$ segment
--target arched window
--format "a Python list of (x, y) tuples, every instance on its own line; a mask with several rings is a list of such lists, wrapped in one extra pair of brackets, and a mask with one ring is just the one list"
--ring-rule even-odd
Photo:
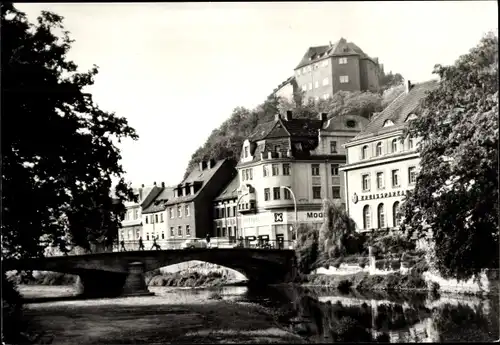
[(370, 229), (371, 227), (371, 216), (370, 207), (369, 205), (365, 205), (363, 209), (363, 228), (366, 229)]
[(378, 156), (382, 155), (382, 144), (380, 141), (378, 144), (377, 142), (376, 149), (376, 156)]
[(399, 214), (400, 208), (400, 204), (397, 200), (393, 205), (393, 226), (395, 227), (399, 226), (400, 215)]
[(367, 159), (368, 157), (368, 147), (366, 144), (364, 147), (363, 145), (362, 152), (362, 159)]
[(393, 153), (397, 152), (397, 139), (393, 139), (391, 144), (391, 148), (392, 152)]
[(382, 202), (380, 205), (379, 203), (377, 210), (378, 224), (378, 228), (384, 228), (385, 226), (385, 220), (384, 205)]

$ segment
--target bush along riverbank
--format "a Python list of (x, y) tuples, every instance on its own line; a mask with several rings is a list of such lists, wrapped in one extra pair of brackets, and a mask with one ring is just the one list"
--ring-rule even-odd
[(235, 280), (217, 271), (205, 273), (206, 274), (195, 271), (184, 271), (172, 273), (162, 273), (158, 270), (146, 273), (146, 285), (151, 286), (185, 287), (213, 287), (231, 284), (236, 282)]

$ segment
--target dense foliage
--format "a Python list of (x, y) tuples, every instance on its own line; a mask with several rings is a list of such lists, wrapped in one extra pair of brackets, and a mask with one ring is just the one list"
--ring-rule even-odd
[(308, 225), (300, 225), (297, 230), (298, 234), (296, 249), (297, 263), (298, 267), (298, 271), (302, 274), (308, 274), (315, 268), (315, 264), (318, 258), (318, 234), (317, 230), (313, 229)]
[(88, 248), (91, 241), (111, 243), (114, 239), (125, 211), (122, 201), (132, 197), (131, 191), (121, 178), (116, 188), (116, 203), (111, 196), (112, 177), (120, 178), (123, 172), (120, 162), (120, 152), (115, 144), (125, 137), (138, 139), (134, 129), (129, 127), (126, 120), (101, 110), (93, 101), (91, 95), (84, 92), (84, 88), (93, 84), (97, 67), (86, 73), (79, 73), (75, 64), (67, 59), (66, 55), (72, 44), (68, 32), (64, 30), (61, 17), (53, 13), (43, 11), (35, 24), (29, 23), (24, 13), (17, 11), (11, 3), (1, 3), (2, 43), (2, 104), (3, 108), (2, 163), (2, 239), (3, 255), (42, 256), (46, 246), (53, 244), (66, 251), (68, 242)]
[(434, 73), (440, 76), (439, 87), (429, 94), (422, 105), (422, 115), (410, 124), (407, 134), (424, 139), (419, 149), (421, 155), (420, 170), (414, 191), (404, 206), (404, 227), (409, 230), (409, 235), (425, 236), (431, 228), (435, 246), (436, 267), (444, 276), (465, 279), (478, 274), (483, 268), (498, 268), (499, 249), (498, 234), (498, 155), (499, 135), (498, 112), (498, 39), (497, 34), (489, 33), (469, 53), (462, 56), (451, 66), (436, 65)]
[(379, 112), (400, 94), (404, 91), (399, 73), (396, 77), (388, 78), (383, 86), (384, 94), (368, 92), (353, 92), (339, 91), (331, 99), (314, 101), (313, 99), (305, 100), (303, 92), (298, 92), (295, 96), (293, 101), (271, 95), (263, 103), (252, 110), (242, 107), (235, 108), (231, 116), (218, 128), (212, 131), (205, 144), (194, 152), (186, 170), (186, 174), (201, 161), (211, 159), (219, 160), (228, 157), (238, 160), (240, 155), (243, 142), (258, 124), (273, 120), (276, 113), (284, 113), (288, 110), (293, 110), (293, 116), (299, 118), (317, 118), (319, 113), (327, 113), (329, 118), (340, 115), (351, 114), (357, 114), (368, 118), (375, 112)]

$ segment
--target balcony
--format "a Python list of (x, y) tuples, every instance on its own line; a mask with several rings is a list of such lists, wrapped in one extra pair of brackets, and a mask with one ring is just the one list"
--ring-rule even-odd
[(292, 158), (292, 153), (290, 149), (286, 150), (282, 150), (275, 152), (276, 151), (271, 151), (261, 152), (260, 155), (260, 160), (268, 160), (277, 159), (288, 158)]

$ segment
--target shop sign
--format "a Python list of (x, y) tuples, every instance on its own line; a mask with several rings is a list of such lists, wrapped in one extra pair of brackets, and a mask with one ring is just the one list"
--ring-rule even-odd
[[(381, 193), (366, 195), (361, 195), (360, 200), (362, 201), (379, 199), (384, 198), (408, 195), (410, 191), (408, 190), (400, 190), (396, 191)], [(353, 197), (353, 202), (356, 198), (355, 204), (357, 201), (357, 194), (355, 198)]]

